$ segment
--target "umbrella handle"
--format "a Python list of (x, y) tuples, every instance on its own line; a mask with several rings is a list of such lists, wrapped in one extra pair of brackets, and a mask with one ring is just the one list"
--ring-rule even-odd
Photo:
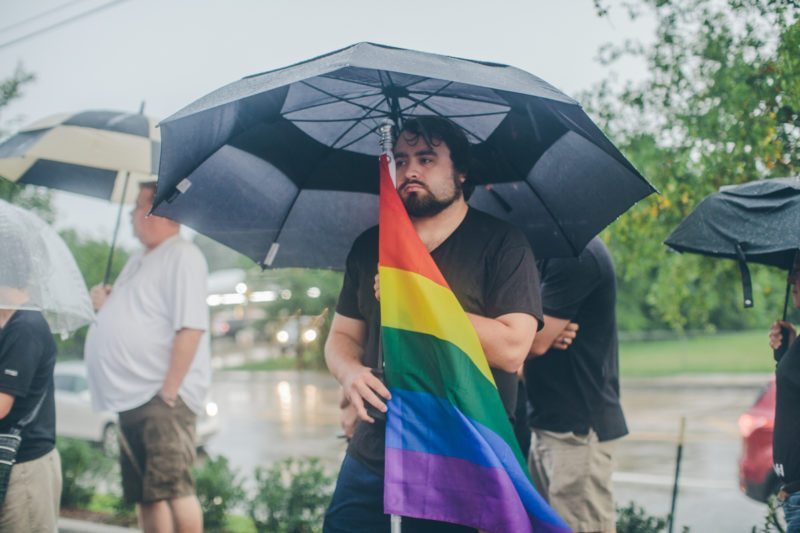
[(790, 330), (784, 327), (780, 327), (782, 338), (780, 346), (777, 349), (773, 350), (773, 355), (776, 362), (779, 362), (788, 349), (789, 345), (789, 340)]
[[(780, 328), (782, 337), (781, 343), (779, 347), (773, 351), (773, 355), (776, 362), (779, 362), (788, 349), (789, 345), (789, 341), (790, 329), (783, 327)], [(792, 284), (787, 282), (783, 311), (782, 320), (785, 321), (787, 316), (788, 307)]]

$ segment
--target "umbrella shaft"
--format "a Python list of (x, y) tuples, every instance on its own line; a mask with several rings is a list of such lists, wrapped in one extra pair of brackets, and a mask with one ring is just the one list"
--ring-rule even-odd
[(126, 172), (119, 206), (114, 230), (103, 280), (103, 285), (107, 285), (109, 282), (115, 247), (121, 220), (122, 212), (124, 207), (130, 174), (129, 172)]

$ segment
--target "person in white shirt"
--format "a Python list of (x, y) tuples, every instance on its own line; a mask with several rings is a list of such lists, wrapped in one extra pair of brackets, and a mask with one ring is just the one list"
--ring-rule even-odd
[(133, 230), (145, 249), (131, 256), (113, 286), (95, 286), (90, 293), (98, 314), (88, 333), (84, 350), (94, 408), (120, 413), (120, 459), (124, 497), (127, 501), (139, 504), (141, 523), (145, 532), (169, 531), (202, 532), (202, 512), (194, 490), (191, 468), (195, 458), (195, 427), (197, 414), (201, 412), (211, 375), (206, 296), (207, 265), (199, 248), (181, 238), (179, 223), (150, 214), (156, 188), (154, 182), (142, 184), (132, 216)]

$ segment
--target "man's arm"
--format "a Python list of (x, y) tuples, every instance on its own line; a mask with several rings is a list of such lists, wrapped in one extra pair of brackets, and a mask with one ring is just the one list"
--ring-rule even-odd
[(523, 364), (528, 354), (535, 337), (538, 325), (537, 319), (531, 315), (523, 313), (509, 313), (493, 319), (473, 314), (466, 313), (476, 331), (490, 366), (509, 372), (516, 372)]
[(577, 333), (578, 325), (573, 323), (566, 319), (559, 318), (548, 315), (544, 315), (544, 327), (537, 334), (530, 349), (531, 356), (539, 356), (543, 355), (552, 348), (561, 349), (565, 349), (571, 344)]
[(159, 394), (164, 401), (170, 406), (174, 406), (177, 399), (179, 390), (182, 383), (192, 364), (204, 332), (203, 330), (187, 328), (182, 328), (176, 334), (173, 343), (169, 368)]
[(366, 337), (366, 323), (362, 320), (346, 317), (336, 312), (333, 319), (331, 327), (325, 346), (325, 360), (330, 371), (342, 386), (347, 399), (352, 403), (360, 419), (370, 423), (375, 420), (366, 413), (365, 401), (382, 411), (386, 412), (387, 408), (382, 398), (388, 400), (391, 396), (384, 384), (372, 373), (370, 368), (361, 363)]
[(0, 392), (0, 420), (4, 419), (9, 413), (15, 401), (15, 397), (6, 393)]

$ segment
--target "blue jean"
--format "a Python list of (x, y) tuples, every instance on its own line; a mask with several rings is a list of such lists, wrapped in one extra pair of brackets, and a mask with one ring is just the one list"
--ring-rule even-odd
[(785, 520), (787, 525), (786, 533), (800, 533), (800, 490), (789, 495), (781, 504), (784, 511)]
[[(326, 513), (323, 528), (323, 533), (378, 533), (390, 531), (390, 516), (383, 513), (383, 477), (373, 472), (358, 460), (346, 455), (342, 464), (331, 503)], [(452, 524), (403, 517), (402, 522), (402, 533), (475, 533), (475, 529)]]

